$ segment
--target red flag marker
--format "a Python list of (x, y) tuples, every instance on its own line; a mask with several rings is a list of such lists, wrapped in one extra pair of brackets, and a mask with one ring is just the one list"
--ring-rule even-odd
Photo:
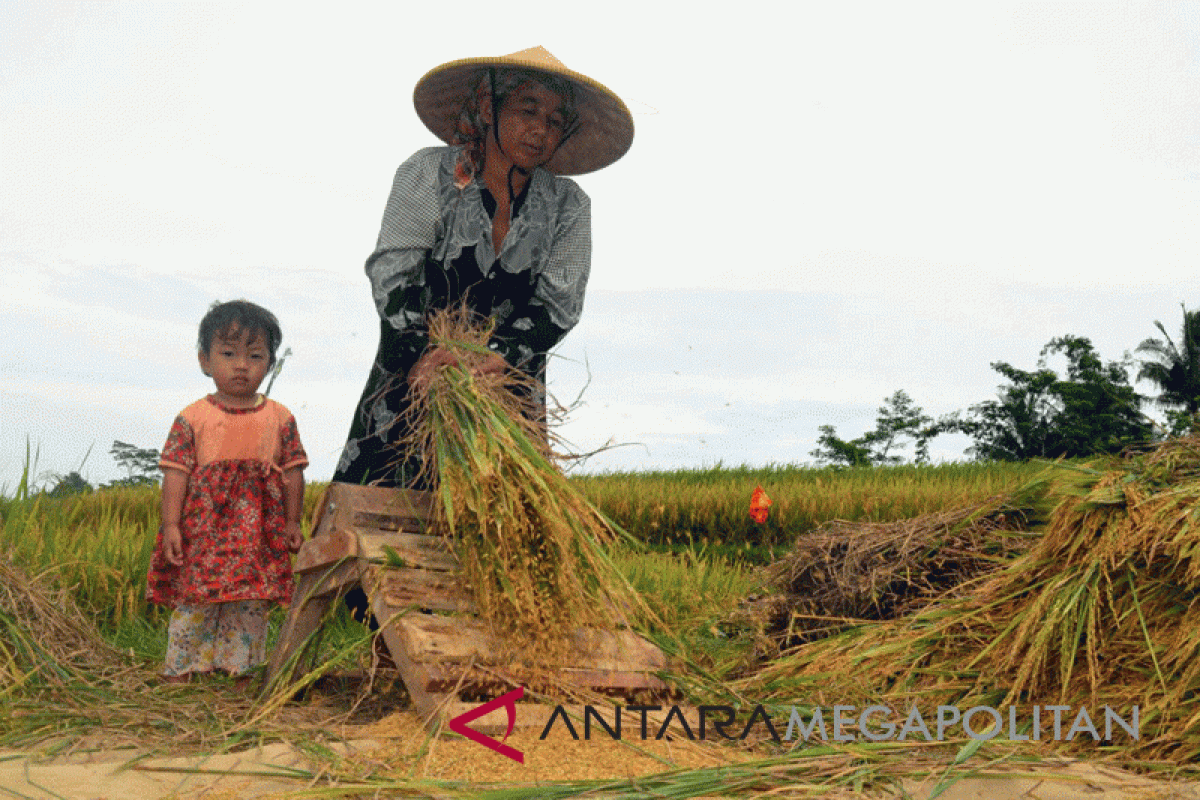
[(768, 509), (772, 505), (772, 501), (760, 486), (756, 486), (751, 498), (749, 514), (757, 523), (762, 524), (766, 522), (768, 515)]

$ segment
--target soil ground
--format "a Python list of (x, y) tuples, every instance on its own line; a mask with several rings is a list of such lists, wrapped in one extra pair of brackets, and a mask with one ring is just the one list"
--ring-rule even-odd
[[(385, 777), (530, 784), (611, 777), (624, 778), (675, 769), (715, 766), (739, 755), (707, 745), (661, 741), (634, 742), (642, 752), (609, 740), (574, 741), (567, 735), (538, 740), (539, 731), (517, 730), (506, 742), (524, 753), (525, 764), (519, 764), (462, 738), (444, 736), (431, 740), (414, 713), (405, 710), (356, 731), (357, 736), (338, 748), (341, 773), (370, 775), (376, 780)], [(273, 744), (262, 748), (218, 756), (139, 759), (139, 754), (128, 749), (77, 754), (44, 761), (20, 753), (0, 752), (0, 797), (79, 800), (236, 800), (277, 796), (309, 787), (312, 773), (321, 769), (298, 750), (286, 744)], [(1001, 776), (960, 780), (939, 796), (948, 800), (1066, 800), (1071, 797), (1104, 800), (1200, 800), (1200, 783), (1168, 783), (1084, 762), (1070, 762)], [(913, 798), (929, 798), (936, 780), (926, 784), (910, 783), (905, 788)], [(288, 769), (305, 770), (308, 778), (285, 777)], [(775, 792), (772, 797), (787, 797), (787, 793)]]

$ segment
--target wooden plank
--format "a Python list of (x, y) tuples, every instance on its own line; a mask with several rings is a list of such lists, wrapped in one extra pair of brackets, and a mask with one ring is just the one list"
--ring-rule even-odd
[(396, 617), (397, 610), (389, 606), (382, 597), (371, 597), (372, 611), (381, 624), (380, 632), (413, 702), (414, 708), (423, 721), (431, 730), (437, 727), (443, 719), (451, 718), (465, 712), (468, 706), (452, 696), (429, 691), (424, 688), (428, 682), (424, 666), (413, 661), (399, 633), (399, 624), (413, 613)]
[(311, 521), (310, 532), (310, 537), (315, 536), (320, 532), (320, 528), (326, 517), (326, 511), (330, 493), (327, 485), (317, 502)]
[(306, 573), (304, 577), (311, 578), (315, 581), (312, 596), (326, 595), (361, 583), (361, 575), (360, 562), (356, 559), (350, 559), (328, 569), (324, 573), (317, 571)]
[(370, 559), (385, 559), (384, 545), (390, 546), (406, 563), (409, 567), (446, 572), (458, 572), (459, 564), (451, 549), (448, 541), (443, 537), (399, 532), (395, 533), (372, 533), (358, 532), (359, 556)]
[[(421, 615), (410, 618), (403, 632), (410, 652), (420, 655), (419, 660), (464, 663), (473, 660), (481, 664), (488, 664), (500, 649), (482, 621), (473, 618)], [(571, 663), (557, 666), (596, 672), (653, 672), (665, 669), (667, 665), (665, 656), (660, 649), (630, 631), (609, 632), (582, 629), (576, 632), (576, 646), (571, 655)]]
[(309, 638), (320, 626), (321, 621), (330, 604), (330, 595), (316, 591), (320, 585), (320, 575), (306, 575), (299, 578), (294, 593), (294, 597), (268, 665), (267, 680), (269, 684), (296, 654)]
[(351, 531), (332, 529), (326, 531), (304, 542), (293, 565), (293, 572), (298, 575), (329, 567), (346, 558), (355, 559), (359, 554), (358, 536)]
[(622, 671), (632, 669), (636, 670), (657, 671), (667, 669), (667, 658), (660, 648), (627, 629), (613, 632), (587, 628), (578, 628), (573, 635), (575, 648), (578, 657), (570, 666), (602, 670)]
[[(413, 676), (427, 692), (449, 692), (459, 687), (472, 693), (528, 684), (522, 671), (498, 667), (488, 667), (447, 663), (425, 662), (419, 660), (420, 654), (413, 654), (411, 659), (418, 670), (414, 670)], [(645, 672), (589, 670), (557, 667), (553, 676), (568, 685), (608, 694), (642, 690), (665, 692), (669, 687), (658, 678)]]
[(605, 693), (615, 693), (623, 691), (643, 690), (666, 691), (670, 688), (657, 676), (644, 671), (626, 670), (610, 670), (582, 669), (567, 667), (560, 667), (558, 675), (563, 681), (576, 686), (593, 689)]
[[(380, 600), (372, 600), (374, 615), (382, 622), (381, 633), (412, 700), (414, 708), (428, 729), (434, 730), (445, 721), (478, 708), (480, 702), (465, 702), (453, 691), (459, 684), (457, 678), (442, 691), (425, 688), (437, 683), (430, 678), (438, 667), (414, 660), (401, 631), (416, 618), (427, 618), (431, 616), (414, 612), (402, 613)], [(553, 708), (531, 700), (518, 703), (515, 727), (523, 729), (545, 727)], [(489, 735), (505, 734), (507, 728), (507, 714), (503, 708), (472, 721), (471, 727)], [(494, 684), (496, 696), (515, 688), (512, 684), (498, 683)]]
[(432, 507), (432, 493), (404, 489), (354, 485), (343, 483), (331, 483), (329, 487), (330, 497), (329, 504), (338, 509), (351, 509), (355, 512), (388, 516), (407, 517), (423, 520), (429, 519)]
[[(473, 613), (474, 607), (472, 599), (463, 586), (461, 577), (454, 573), (415, 569), (368, 566), (370, 572), (368, 593), (378, 596), (391, 606), (400, 608), (409, 607), (456, 613)], [(361, 561), (365, 565), (369, 562)]]
[(414, 615), (405, 619), (399, 629), (406, 650), (417, 660), (425, 662), (454, 662), (463, 663), (473, 660), (482, 662), (498, 648), (482, 622), (470, 618), (433, 615)]
[(356, 510), (352, 513), (350, 521), (353, 526), (362, 532), (393, 532), (402, 531), (412, 533), (424, 533), (430, 526), (427, 518), (420, 517), (404, 514), (388, 514)]

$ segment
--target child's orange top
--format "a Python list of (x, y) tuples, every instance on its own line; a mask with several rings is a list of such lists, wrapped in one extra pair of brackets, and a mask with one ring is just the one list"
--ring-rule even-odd
[(161, 467), (179, 469), (189, 474), (214, 462), (247, 459), (263, 462), (280, 471), (308, 464), (306, 455), (301, 447), (284, 454), (282, 431), (295, 430), (294, 417), (283, 405), (262, 396), (259, 405), (248, 409), (227, 409), (210, 396), (190, 404), (179, 416), (191, 430), (194, 447), (165, 450), (159, 463)]

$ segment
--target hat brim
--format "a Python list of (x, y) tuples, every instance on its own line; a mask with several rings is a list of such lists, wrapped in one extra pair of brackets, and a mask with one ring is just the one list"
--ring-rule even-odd
[(558, 175), (585, 174), (608, 166), (623, 156), (631, 146), (634, 130), (632, 115), (617, 95), (595, 80), (569, 69), (518, 53), (510, 56), (461, 59), (440, 65), (421, 78), (414, 90), (414, 104), (421, 121), (443, 142), (452, 143), (460, 112), (484, 70), (490, 67), (516, 67), (546, 73), (571, 81), (575, 88), (579, 126), (577, 132), (559, 147), (544, 167)]

